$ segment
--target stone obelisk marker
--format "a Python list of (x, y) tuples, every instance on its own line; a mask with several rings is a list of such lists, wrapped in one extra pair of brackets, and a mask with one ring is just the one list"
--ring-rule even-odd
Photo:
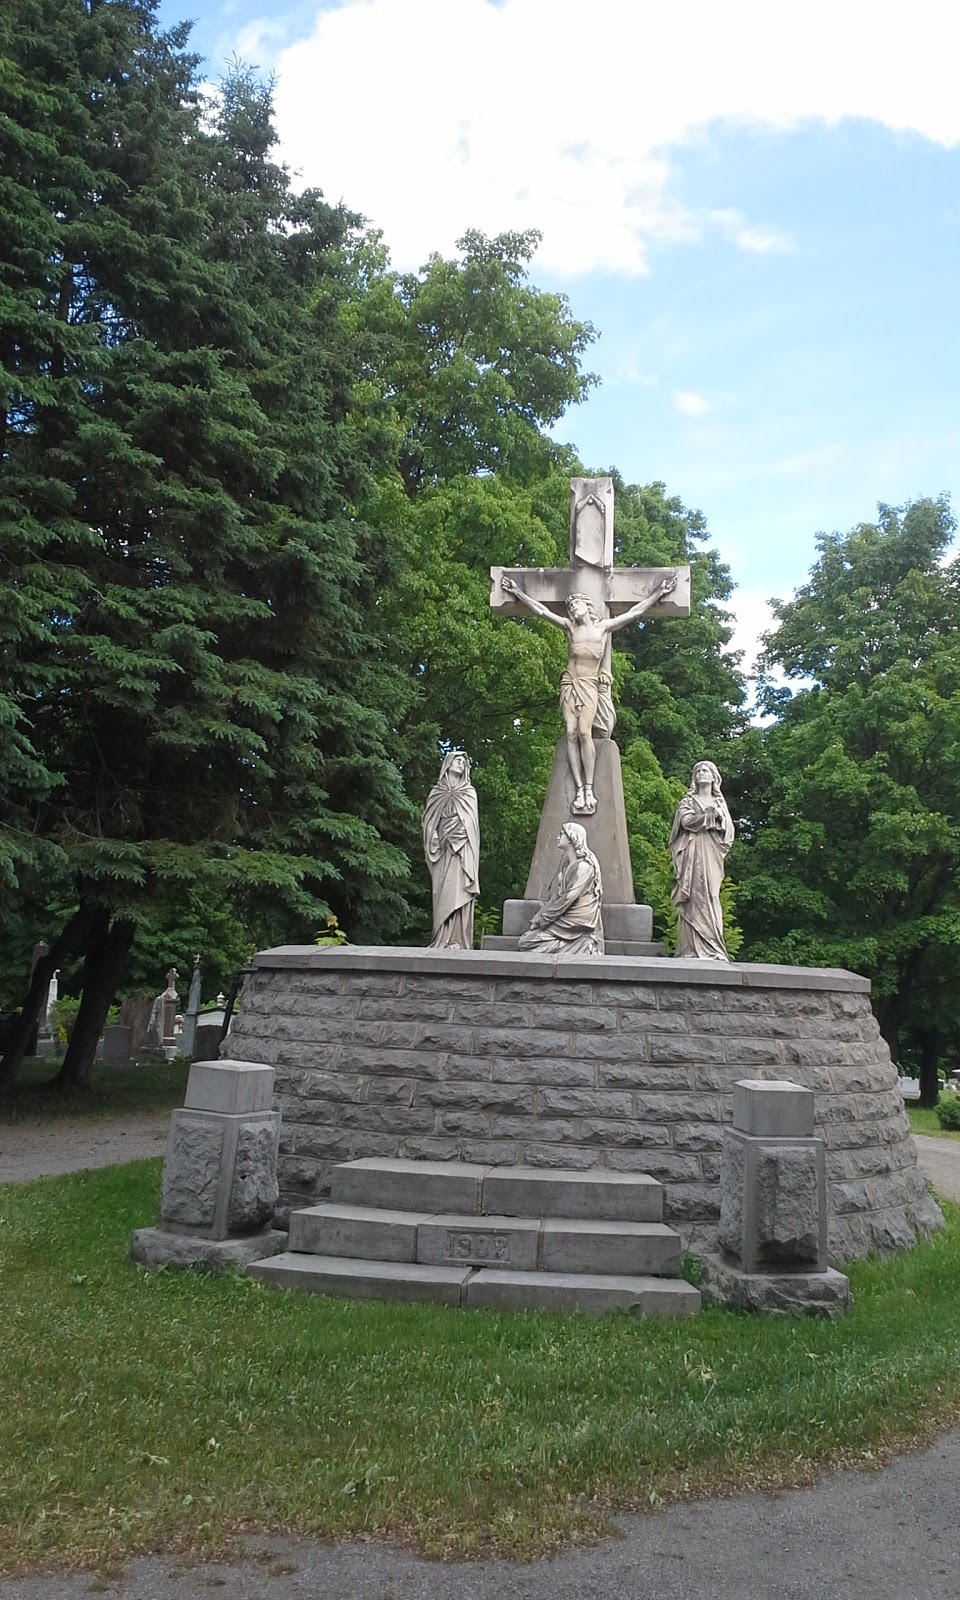
[(616, 719), (610, 695), (612, 631), (638, 617), (687, 616), (690, 610), (690, 568), (614, 567), (614, 492), (611, 478), (571, 479), (570, 567), (562, 569), (491, 569), (491, 607), (501, 616), (521, 618), (533, 614), (566, 629), (569, 643), (568, 664), (561, 681), (560, 697), (567, 733), (557, 747), (524, 900), (505, 902), (503, 927), (504, 941), (512, 943), (526, 929), (539, 903), (548, 898), (558, 864), (556, 837), (564, 822), (575, 820), (585, 826), (590, 847), (600, 862), (604, 895), (604, 925), (610, 954), (642, 953), (631, 947), (650, 940), (650, 908), (636, 906), (628, 842), (619, 751), (610, 737)]

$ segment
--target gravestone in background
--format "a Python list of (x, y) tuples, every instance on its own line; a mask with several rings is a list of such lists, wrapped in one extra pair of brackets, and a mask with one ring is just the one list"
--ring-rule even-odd
[(137, 1059), (144, 1047), (152, 1008), (152, 1000), (147, 992), (140, 990), (124, 998), (121, 1003), (119, 1017), (119, 1024), (130, 1029), (129, 1051), (132, 1058)]

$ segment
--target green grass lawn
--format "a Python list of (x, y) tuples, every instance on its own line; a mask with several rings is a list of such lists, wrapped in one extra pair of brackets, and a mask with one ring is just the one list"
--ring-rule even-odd
[(27, 1059), (15, 1083), (0, 1096), (0, 1124), (22, 1121), (40, 1122), (50, 1117), (79, 1116), (94, 1118), (155, 1110), (170, 1110), (183, 1104), (189, 1066), (187, 1058), (177, 1057), (174, 1061), (124, 1065), (95, 1063), (90, 1091), (59, 1091), (51, 1086), (61, 1063), (45, 1059)]
[(672, 1497), (806, 1482), (828, 1461), (876, 1464), (891, 1448), (921, 1440), (960, 1416), (960, 1209), (947, 1207), (948, 1229), (910, 1254), (851, 1268), (856, 1309), (838, 1323), (762, 1320), (716, 1311), (679, 1323), (538, 1314), (461, 1313), (441, 1307), (394, 1307), (276, 1294), (245, 1279), (136, 1271), (126, 1264), (131, 1230), (155, 1219), (161, 1163), (153, 1161), (0, 1188), (0, 1314), (7, 1334), (0, 1384), (0, 1568), (62, 1563), (101, 1564), (139, 1550), (217, 1551), (238, 1528), (396, 1537), (432, 1554), (490, 1551), (525, 1557), (601, 1532), (611, 1508), (652, 1506)]
[(942, 1128), (937, 1117), (936, 1108), (923, 1109), (912, 1105), (907, 1105), (907, 1112), (913, 1133), (951, 1139), (960, 1139), (960, 1132), (952, 1131)]

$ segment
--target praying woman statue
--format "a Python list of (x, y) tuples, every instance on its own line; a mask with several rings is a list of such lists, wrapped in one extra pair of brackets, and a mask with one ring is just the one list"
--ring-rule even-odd
[(720, 774), (713, 762), (701, 761), (694, 767), (690, 787), (677, 808), (669, 843), (676, 880), (671, 898), (677, 909), (679, 924), (678, 956), (729, 961), (724, 942), (720, 890), (724, 875), (724, 861), (734, 838), (734, 828), (723, 799)]
[(518, 940), (518, 950), (535, 953), (568, 956), (602, 955), (604, 951), (601, 911), (602, 901), (602, 886), (599, 862), (588, 846), (586, 832), (582, 825), (573, 822), (563, 825), (557, 841), (563, 856), (554, 895), (541, 905), (529, 930)]
[(422, 818), (424, 849), (432, 881), (433, 903), (433, 935), (430, 948), (473, 948), (475, 903), (479, 893), (479, 860), (480, 842), (477, 797), (470, 780), (471, 763), (464, 751), (451, 751), (444, 757), (437, 784), (430, 791)]

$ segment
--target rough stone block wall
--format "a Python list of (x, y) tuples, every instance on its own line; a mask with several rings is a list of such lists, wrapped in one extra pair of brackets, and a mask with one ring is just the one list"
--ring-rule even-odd
[(231, 1056), (276, 1067), (275, 1106), (281, 1111), (280, 1204), (285, 1209), (314, 1203), (328, 1194), (330, 1168), (338, 1162), (374, 1155), (648, 1173), (665, 1185), (665, 1216), (693, 1252), (717, 1248), (722, 1130), (731, 1117), (732, 1087), (741, 1078), (786, 1077), (816, 1091), (816, 1130), (826, 1144), (829, 1255), (834, 1262), (907, 1248), (943, 1221), (920, 1173), (896, 1074), (869, 1005), (867, 981), (844, 972), (654, 960), (554, 961), (505, 953), (287, 947), (257, 956), (228, 1045)]

